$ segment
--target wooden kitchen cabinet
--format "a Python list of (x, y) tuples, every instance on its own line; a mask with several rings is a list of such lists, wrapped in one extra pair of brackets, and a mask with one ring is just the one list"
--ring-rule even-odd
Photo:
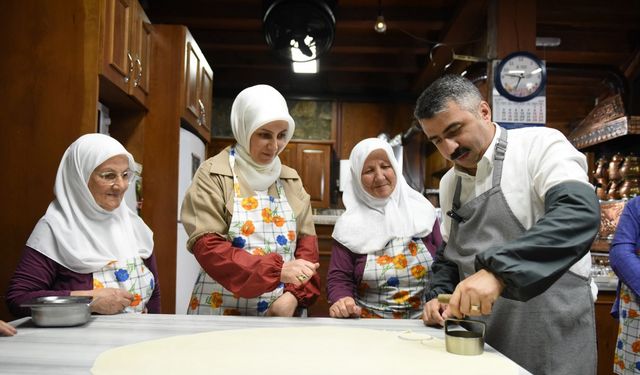
[(306, 191), (311, 197), (311, 205), (315, 208), (328, 208), (330, 204), (330, 176), (331, 154), (331, 144), (305, 143), (296, 143), (295, 162), (295, 168), (300, 176)]
[(610, 314), (611, 309), (616, 295), (616, 291), (599, 291), (597, 299), (595, 303), (595, 312), (598, 356), (597, 375), (608, 375), (613, 374), (613, 361), (618, 329), (618, 320), (614, 319)]
[(132, 97), (139, 103), (145, 106), (149, 90), (149, 78), (151, 62), (151, 48), (153, 28), (147, 16), (137, 0), (104, 0), (104, 20), (102, 24), (103, 32), (103, 62), (100, 73), (104, 77), (115, 86)]
[(213, 74), (212, 70), (191, 34), (185, 28), (184, 59), (184, 86), (182, 96), (183, 100), (182, 111), (182, 116), (183, 120), (196, 130), (203, 138), (210, 139), (211, 125), (212, 92), (213, 84)]
[(329, 304), (327, 300), (327, 273), (330, 261), (332, 245), (333, 244), (332, 233), (335, 225), (329, 225), (317, 224), (315, 227), (318, 240), (320, 268), (317, 270), (321, 281), (321, 291), (319, 296), (315, 303), (308, 309), (308, 315), (312, 317), (329, 317)]

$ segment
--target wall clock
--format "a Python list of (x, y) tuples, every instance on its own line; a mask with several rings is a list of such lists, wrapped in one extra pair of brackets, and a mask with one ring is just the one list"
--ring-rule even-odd
[(544, 63), (538, 57), (533, 54), (528, 52), (521, 51), (509, 54), (505, 58), (501, 60), (495, 70), (494, 79), (494, 85), (498, 92), (504, 97), (510, 100), (518, 102), (522, 102), (530, 100), (539, 95), (544, 88), (546, 81), (546, 68)]

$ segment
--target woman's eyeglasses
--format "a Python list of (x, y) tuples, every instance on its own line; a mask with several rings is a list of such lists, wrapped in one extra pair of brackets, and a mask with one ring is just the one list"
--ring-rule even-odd
[(113, 186), (117, 181), (119, 176), (125, 184), (129, 184), (134, 174), (131, 170), (128, 169), (121, 173), (117, 173), (113, 171), (108, 171), (100, 173), (97, 173), (98, 181), (104, 185)]

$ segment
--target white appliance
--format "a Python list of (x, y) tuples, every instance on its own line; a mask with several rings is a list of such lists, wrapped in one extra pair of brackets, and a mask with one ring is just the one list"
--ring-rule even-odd
[(101, 134), (110, 135), (109, 130), (111, 123), (110, 113), (109, 108), (102, 103), (98, 102), (97, 107), (97, 127), (96, 131)]
[(178, 206), (177, 229), (176, 270), (176, 314), (186, 314), (192, 290), (196, 279), (200, 269), (200, 266), (193, 255), (187, 250), (186, 245), (188, 237), (180, 220), (180, 210), (184, 196), (198, 167), (205, 159), (205, 145), (203, 141), (195, 135), (184, 128), (180, 128), (179, 163)]

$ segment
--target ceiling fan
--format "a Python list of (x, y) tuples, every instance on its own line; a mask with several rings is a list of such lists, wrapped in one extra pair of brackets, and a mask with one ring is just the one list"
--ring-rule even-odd
[(265, 10), (263, 18), (263, 28), (266, 42), (278, 56), (288, 61), (303, 62), (317, 59), (331, 48), (335, 33), (335, 18), (332, 10), (335, 6), (336, 0), (329, 1), (317, 0), (272, 0), (265, 2)]

